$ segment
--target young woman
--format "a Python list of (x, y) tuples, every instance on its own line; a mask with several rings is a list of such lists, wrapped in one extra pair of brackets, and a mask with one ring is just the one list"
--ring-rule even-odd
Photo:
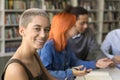
[[(97, 61), (85, 61), (79, 60), (71, 50), (70, 45), (67, 43), (69, 39), (70, 38), (77, 34), (78, 34), (75, 23), (76, 23), (76, 16), (67, 12), (62, 12), (57, 14), (53, 17), (53, 18), (51, 26), (51, 30), (50, 31), (48, 40), (45, 44), (43, 48), (40, 50), (39, 54), (44, 65), (48, 70), (51, 74), (59, 80), (66, 80), (64, 79), (70, 80), (74, 80), (74, 76), (81, 76), (86, 74), (86, 73), (91, 71), (91, 69), (95, 69), (97, 67), (102, 68), (106, 67), (110, 64), (113, 63), (107, 59), (101, 59)], [(103, 61), (106, 60), (106, 62)]]
[(22, 37), (22, 41), (21, 44), (15, 53), (12, 57), (8, 62), (5, 68), (4, 72), (2, 76), (2, 80), (54, 80), (54, 78), (50, 75), (49, 75), (47, 71), (43, 66), (39, 58), (37, 53), (37, 49), (38, 49), (42, 48), (47, 38), (48, 33), (50, 24), (48, 16), (45, 11), (35, 8), (31, 8), (33, 9), (29, 9), (25, 11), (24, 11), (20, 18), (19, 25), (19, 32)]

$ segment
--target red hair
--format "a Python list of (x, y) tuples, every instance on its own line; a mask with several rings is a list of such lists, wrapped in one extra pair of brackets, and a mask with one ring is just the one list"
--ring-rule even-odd
[(62, 51), (65, 47), (67, 43), (66, 38), (66, 32), (75, 25), (76, 21), (76, 16), (70, 13), (62, 12), (57, 14), (53, 17), (53, 19), (51, 24), (51, 28), (49, 34), (49, 38), (47, 39), (53, 39), (55, 44), (55, 48), (59, 51)]

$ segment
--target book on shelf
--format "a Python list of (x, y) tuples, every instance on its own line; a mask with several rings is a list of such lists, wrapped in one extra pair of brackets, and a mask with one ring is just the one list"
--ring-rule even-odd
[(18, 41), (14, 42), (6, 42), (5, 45), (5, 51), (6, 53), (15, 52), (20, 45), (21, 41)]
[(9, 39), (20, 38), (20, 37), (19, 33), (18, 28), (14, 27), (6, 29), (5, 30), (5, 39)]
[(109, 21), (113, 21), (114, 19), (114, 13), (110, 11), (106, 12), (104, 12), (104, 20)]
[(93, 0), (95, 1), (87, 0), (78, 0), (78, 5), (82, 7), (83, 7), (88, 10), (94, 9), (98, 8), (96, 7), (97, 5), (95, 0)]
[(36, 0), (37, 6), (39, 8), (43, 9), (43, 0)]
[(13, 5), (13, 9), (26, 9), (26, 5), (24, 0), (14, 0)]
[[(2, 37), (2, 35), (1, 37), (2, 33), (3, 32), (0, 32), (0, 41)], [(0, 31), (1, 31), (1, 27), (0, 26)]]
[(8, 7), (9, 4), (9, 1), (7, 0), (5, 0), (5, 9), (9, 9), (9, 5)]
[(45, 0), (45, 5), (44, 3), (45, 9), (55, 9), (55, 8), (52, 3), (52, 1), (49, 1)]
[(36, 7), (38, 8), (42, 8), (42, 0), (5, 0), (5, 9), (24, 9)]
[(34, 7), (38, 8), (42, 8), (42, 1), (40, 0), (32, 0), (30, 1), (29, 2), (29, 6), (27, 7), (31, 8), (35, 8)]
[(15, 19), (18, 25), (19, 21), (21, 14), (17, 13), (16, 12), (16, 16)]
[(12, 38), (12, 30), (10, 29), (11, 30), (7, 29), (5, 31), (5, 38), (8, 39)]
[(10, 14), (6, 14), (5, 17), (5, 24), (9, 25), (10, 23), (11, 25), (11, 19)]
[(104, 8), (109, 10), (112, 11), (120, 9), (119, 8), (119, 6), (120, 2), (116, 0), (117, 1), (114, 0), (112, 1), (105, 1), (105, 7)]
[(109, 32), (109, 25), (111, 24), (107, 23), (104, 23), (103, 26), (103, 32)]
[(7, 0), (8, 2), (8, 9), (13, 9), (13, 4), (14, 0)]
[(103, 26), (103, 33), (107, 33), (111, 31), (112, 30), (119, 28), (119, 27), (118, 23), (112, 22), (106, 22), (108, 23), (104, 23)]
[(98, 6), (97, 1), (98, 0), (94, 1), (91, 1), (91, 2), (90, 6), (91, 4), (91, 9), (97, 9), (97, 4)]
[(5, 9), (26, 9), (26, 5), (24, 0), (5, 0)]
[(43, 5), (42, 1), (43, 0), (26, 0), (26, 8), (42, 8), (42, 3)]
[(114, 13), (113, 13), (109, 11), (107, 15), (108, 15), (108, 20), (112, 20), (110, 21), (114, 20)]
[(44, 3), (45, 9), (63, 9), (68, 5), (70, 4), (70, 0), (45, 0), (45, 5)]
[(14, 25), (18, 24), (16, 19), (16, 15), (15, 14), (11, 14), (11, 24), (16, 24)]
[(69, 0), (71, 1), (68, 0), (66, 1), (71, 3), (67, 5), (78, 6), (78, 0)]
[(19, 21), (20, 15), (19, 13), (11, 13), (13, 14), (10, 13), (5, 15), (5, 19), (4, 20), (6, 21), (4, 21), (6, 25), (17, 25)]
[(111, 23), (110, 28), (110, 30), (113, 30), (119, 28), (119, 27), (118, 23)]
[(1, 40), (0, 42), (0, 54), (1, 52)]

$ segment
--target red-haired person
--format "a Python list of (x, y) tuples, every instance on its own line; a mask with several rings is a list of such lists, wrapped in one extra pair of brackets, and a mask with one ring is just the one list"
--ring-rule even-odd
[[(51, 25), (51, 28), (49, 33), (49, 37), (47, 41), (43, 47), (39, 52), (40, 57), (44, 65), (50, 73), (51, 74), (59, 80), (74, 80), (74, 76), (81, 76), (86, 74), (86, 73), (91, 71), (91, 70), (96, 68), (96, 67), (100, 68), (104, 68), (108, 66), (108, 65), (112, 63), (113, 62), (109, 61), (105, 63), (103, 59), (101, 59), (97, 61), (85, 61), (79, 60), (71, 50), (71, 49), (68, 43), (67, 43), (69, 39), (70, 38), (77, 34), (78, 34), (78, 32), (75, 25), (76, 21), (76, 16), (70, 13), (65, 12), (61, 12), (61, 13), (56, 14), (53, 18)], [(106, 60), (108, 60), (107, 58)]]

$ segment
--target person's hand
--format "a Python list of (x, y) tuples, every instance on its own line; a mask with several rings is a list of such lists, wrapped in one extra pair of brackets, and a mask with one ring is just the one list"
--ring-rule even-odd
[(82, 66), (77, 66), (79, 67), (73, 67), (72, 70), (74, 76), (82, 76), (92, 71), (92, 69), (86, 69), (86, 68)]
[(111, 59), (107, 58), (101, 58), (103, 59), (99, 59), (96, 63), (96, 67), (99, 68), (106, 68), (114, 65), (114, 63)]
[(120, 64), (120, 56), (119, 55), (115, 55), (112, 60), (117, 64)]

